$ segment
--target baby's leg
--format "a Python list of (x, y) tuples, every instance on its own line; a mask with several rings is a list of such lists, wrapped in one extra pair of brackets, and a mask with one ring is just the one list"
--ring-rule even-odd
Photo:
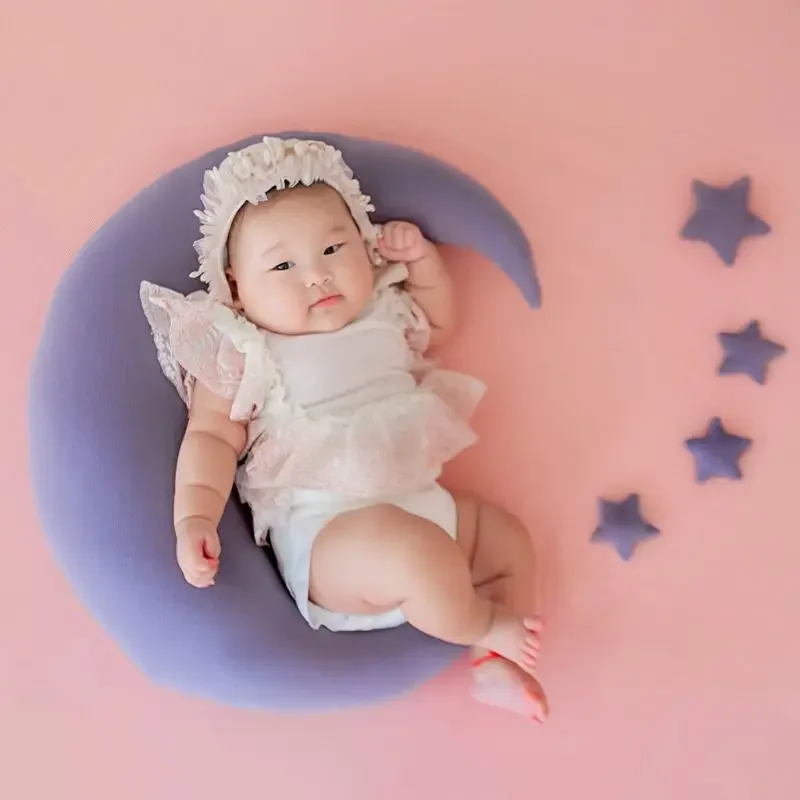
[(334, 612), (350, 614), (374, 614), (400, 607), (409, 623), (431, 636), (453, 643), (467, 645), (481, 644), (532, 670), (526, 661), (534, 651), (535, 638), (522, 621), (474, 589), (470, 567), (460, 546), (436, 524), (387, 503), (343, 513), (327, 524), (315, 541), (311, 554), (310, 599), (318, 605)]
[[(471, 567), (472, 579), (478, 593), (504, 607), (518, 617), (536, 619), (536, 562), (531, 540), (527, 530), (517, 518), (502, 509), (465, 494), (455, 494), (458, 511), (458, 541)], [(476, 698), (485, 702), (529, 714), (538, 720), (545, 720), (548, 710), (544, 692), (529, 670), (503, 659), (493, 659), (484, 647), (473, 647), (475, 687)]]

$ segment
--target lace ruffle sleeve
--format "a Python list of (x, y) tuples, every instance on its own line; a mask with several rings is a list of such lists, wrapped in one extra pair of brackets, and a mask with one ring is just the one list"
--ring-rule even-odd
[(140, 297), (145, 316), (153, 334), (160, 366), (187, 406), (191, 406), (194, 383), (199, 381), (210, 390), (232, 402), (231, 419), (247, 422), (261, 411), (274, 378), (274, 371), (263, 334), (254, 326), (226, 306), (214, 300), (205, 292), (197, 292), (187, 296), (148, 282), (142, 282), (140, 290)]

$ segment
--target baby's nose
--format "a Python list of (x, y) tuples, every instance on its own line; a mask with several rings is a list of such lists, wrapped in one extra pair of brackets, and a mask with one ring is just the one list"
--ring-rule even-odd
[(306, 274), (306, 282), (309, 287), (312, 286), (320, 285), (330, 280), (330, 274), (329, 272), (321, 261), (316, 261), (307, 265)]

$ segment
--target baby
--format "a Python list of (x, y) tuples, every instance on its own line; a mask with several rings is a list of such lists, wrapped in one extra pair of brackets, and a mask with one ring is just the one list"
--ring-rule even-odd
[(222, 550), (217, 527), (234, 484), (252, 511), (256, 542), (273, 548), (283, 579), (307, 623), (335, 631), (380, 629), (408, 623), (435, 638), (473, 647), (474, 694), (479, 700), (545, 721), (548, 703), (535, 676), (541, 624), (535, 613), (533, 549), (527, 531), (512, 515), (471, 495), (447, 492), (438, 482), (443, 464), (476, 440), (467, 422), (485, 387), (463, 374), (433, 368), (424, 355), (446, 343), (456, 325), (452, 283), (439, 252), (412, 223), (398, 221), (375, 227), (368, 216), (374, 209), (337, 150), (320, 142), (270, 138), (231, 155), (206, 174), (198, 251), (201, 277), (209, 289), (187, 296), (143, 282), (141, 300), (156, 341), (160, 364), (190, 409), (177, 464), (174, 511), (178, 563), (188, 583), (199, 588), (213, 586)]

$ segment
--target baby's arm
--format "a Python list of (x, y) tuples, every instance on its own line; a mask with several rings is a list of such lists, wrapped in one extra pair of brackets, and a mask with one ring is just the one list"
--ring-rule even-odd
[(198, 382), (195, 387), (189, 419), (178, 457), (175, 482), (174, 523), (177, 540), (177, 559), (185, 578), (191, 585), (201, 588), (212, 585), (217, 571), (220, 546), (217, 528), (234, 483), (237, 464), (246, 442), (246, 429), (244, 424), (230, 420), (231, 402), (219, 397)]
[(434, 348), (444, 344), (454, 331), (456, 320), (454, 292), (450, 274), (436, 246), (425, 238), (417, 226), (407, 222), (390, 222), (383, 226), (380, 247), (381, 254), (390, 261), (401, 261), (407, 263), (409, 271), (408, 291), (427, 317), (431, 330), (429, 347)]

